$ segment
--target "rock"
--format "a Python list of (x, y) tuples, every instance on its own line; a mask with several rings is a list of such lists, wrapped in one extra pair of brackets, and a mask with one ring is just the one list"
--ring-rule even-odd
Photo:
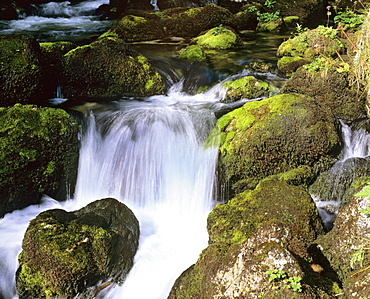
[(192, 39), (192, 43), (194, 43), (206, 49), (226, 50), (229, 49), (238, 48), (243, 46), (243, 42), (239, 36), (234, 30), (229, 27), (225, 27), (222, 25), (217, 26), (219, 27), (215, 27), (196, 37)]
[(205, 31), (220, 25), (227, 26), (232, 25), (233, 19), (232, 13), (228, 10), (214, 4), (210, 4), (204, 7), (192, 8), (188, 9), (184, 11), (179, 11), (179, 13), (172, 13), (172, 11), (165, 12), (165, 16), (166, 15), (172, 16), (169, 18), (163, 18), (163, 26), (167, 28), (167, 34), (170, 36), (195, 37), (201, 33)]
[(227, 89), (226, 98), (221, 102), (227, 103), (234, 102), (240, 100), (244, 98), (249, 99), (253, 99), (257, 98), (262, 97), (272, 96), (273, 92), (277, 90), (267, 83), (257, 79), (253, 76), (246, 76), (239, 79), (232, 81), (225, 81), (222, 86)]
[(188, 46), (184, 49), (181, 50), (179, 54), (179, 58), (187, 59), (193, 62), (199, 62), (204, 61), (207, 59), (206, 54), (202, 46), (196, 45), (192, 45)]
[(57, 82), (54, 76), (50, 76), (50, 72), (42, 62), (39, 45), (35, 38), (30, 35), (20, 34), (22, 35), (12, 35), (2, 36), (0, 38), (0, 106), (11, 106), (17, 103), (46, 105), (48, 99), (53, 98), (57, 86)]
[(17, 288), (20, 298), (35, 298), (66, 297), (71, 298), (83, 294), (90, 298), (97, 291), (93, 288), (100, 282), (122, 283), (133, 264), (133, 259), (138, 246), (139, 230), (139, 223), (132, 211), (123, 204), (112, 198), (106, 198), (91, 203), (85, 207), (75, 212), (69, 212), (59, 209), (45, 211), (32, 220), (25, 234), (22, 245), (23, 250), (18, 257), (20, 265), (16, 276)]
[(165, 90), (164, 82), (160, 74), (156, 71), (147, 58), (134, 51), (121, 40), (117, 38), (105, 37), (85, 46), (78, 47), (64, 55), (62, 63), (63, 67), (62, 85), (63, 95), (67, 98), (77, 99), (80, 98), (88, 100), (91, 99), (106, 99), (119, 98), (123, 96), (150, 96), (156, 94), (162, 94)]
[(217, 127), (221, 140), (220, 147), (219, 168), (220, 180), (229, 185), (232, 196), (246, 189), (253, 189), (261, 179), (271, 175), (285, 172), (304, 165), (318, 167), (327, 160), (331, 163), (332, 155), (339, 147), (339, 139), (335, 120), (332, 115), (324, 110), (311, 98), (299, 94), (292, 95), (282, 94), (264, 100), (250, 102), (239, 108), (223, 116), (218, 120)]
[[(254, 191), (246, 191), (238, 195), (226, 204), (219, 205), (210, 213), (207, 226), (210, 234), (210, 244), (202, 253), (196, 264), (191, 267), (180, 276), (175, 283), (168, 298), (173, 299), (185, 298), (189, 299), (226, 298), (330, 298), (331, 289), (325, 286), (325, 282), (313, 271), (308, 262), (303, 259), (307, 257), (306, 250), (317, 234), (323, 234), (323, 229), (315, 206), (309, 195), (302, 187), (292, 186), (278, 180), (272, 179), (261, 182)], [(281, 276), (272, 276), (278, 272)]]
[(29, 205), (39, 201), (43, 193), (59, 200), (65, 200), (68, 190), (72, 195), (77, 175), (78, 153), (79, 143), (78, 138), (79, 126), (75, 118), (62, 109), (17, 104), (12, 107), (0, 108), (1, 138), (0, 149), (0, 196), (1, 200), (0, 207), (0, 218), (6, 213)]
[(321, 261), (327, 260), (338, 275), (343, 284), (344, 296), (347, 298), (366, 298), (370, 296), (370, 289), (369, 284), (370, 274), (370, 270), (369, 266), (370, 258), (369, 250), (370, 246), (370, 223), (368, 215), (363, 211), (370, 208), (370, 201), (368, 198), (369, 193), (366, 191), (367, 195), (356, 196), (352, 197), (351, 202), (339, 210), (333, 229), (325, 235), (319, 237), (314, 244), (316, 248), (321, 254)]
[(246, 4), (239, 9), (237, 13), (234, 14), (234, 19), (233, 24), (237, 30), (255, 30), (257, 27), (258, 22), (257, 19), (257, 13), (260, 9), (262, 5), (254, 4)]
[(285, 84), (280, 92), (294, 94), (298, 93), (307, 95), (316, 99), (318, 103), (330, 111), (332, 114), (340, 119), (347, 121), (352, 121), (366, 116), (365, 103), (365, 96), (366, 96), (362, 90), (357, 88), (357, 85), (349, 83), (351, 82), (355, 82), (353, 76), (345, 72), (341, 73), (337, 71), (336, 67), (332, 66), (319, 70), (299, 68)]

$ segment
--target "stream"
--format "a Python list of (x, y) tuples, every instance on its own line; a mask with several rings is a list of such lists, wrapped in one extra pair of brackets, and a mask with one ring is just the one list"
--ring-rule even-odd
[[(224, 96), (221, 81), (253, 74), (279, 88), (285, 80), (271, 73), (259, 74), (246, 69), (251, 62), (263, 60), (276, 65), (276, 49), (286, 36), (281, 36), (250, 32), (244, 32), (242, 37), (247, 47), (239, 51), (228, 51), (222, 59), (216, 56), (210, 57), (212, 68), (197, 64), (185, 64), (174, 56), (182, 45), (166, 41), (132, 44), (133, 48), (151, 59), (166, 77), (170, 88), (166, 94), (139, 99), (123, 99), (108, 103), (93, 104), (82, 107), (86, 124), (81, 133), (81, 144), (77, 183), (75, 194), (62, 203), (44, 195), (42, 203), (9, 213), (0, 222), (0, 299), (16, 299), (15, 274), (18, 266), (17, 257), (21, 250), (22, 239), (30, 220), (46, 209), (61, 208), (71, 212), (80, 208), (95, 200), (107, 197), (114, 197), (127, 205), (139, 219), (141, 232), (139, 249), (135, 257), (134, 266), (122, 286), (112, 285), (99, 293), (98, 298), (163, 299), (167, 297), (176, 278), (198, 259), (200, 253), (208, 244), (206, 225), (207, 216), (215, 204), (215, 171), (218, 153), (218, 147), (204, 147), (205, 142), (216, 121), (217, 113), (229, 107), (220, 103)], [(111, 25), (113, 21), (102, 21), (92, 12), (102, 4), (108, 4), (109, 0), (84, 1), (73, 5), (68, 1), (56, 3), (52, 2), (37, 7), (35, 15), (23, 16), (13, 21), (0, 21), (0, 34), (27, 33), (35, 35), (39, 41), (50, 41), (65, 40), (74, 41), (87, 40), (97, 36)], [(350, 142), (346, 142), (347, 148), (342, 160), (350, 158), (357, 154)], [(317, 205), (320, 210), (330, 200), (317, 198)], [(347, 125), (341, 124), (347, 133), (343, 138), (356, 134)], [(194, 95), (197, 88), (213, 86), (209, 91)], [(50, 99), (51, 104), (66, 101), (59, 93), (56, 99)], [(367, 147), (361, 153), (361, 157), (369, 155)], [(175, 68), (182, 68), (182, 77), (176, 73)], [(150, 1), (156, 10), (156, 1)], [(354, 137), (356, 145), (360, 137)], [(366, 133), (359, 133), (363, 137)]]

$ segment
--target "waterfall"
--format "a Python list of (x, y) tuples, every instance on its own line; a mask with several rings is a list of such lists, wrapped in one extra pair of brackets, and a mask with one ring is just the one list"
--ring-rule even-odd
[(159, 8), (157, 4), (157, 0), (150, 0), (150, 4), (153, 6), (154, 10), (159, 10)]
[(310, 187), (310, 191), (318, 209), (320, 215), (327, 227), (331, 228), (339, 208), (347, 202), (352, 193), (351, 188), (353, 182), (358, 178), (362, 176), (368, 176), (370, 172), (369, 162), (370, 158), (370, 134), (365, 128), (367, 120), (353, 123), (349, 125), (340, 120), (342, 134), (343, 148), (339, 156), (339, 160), (325, 173), (321, 175), (315, 183)]
[(74, 4), (68, 1), (60, 2), (51, 2), (36, 6), (34, 14), (27, 16), (20, 17), (19, 19), (1, 22), (1, 35), (14, 33), (15, 34), (25, 33), (34, 35), (39, 41), (69, 40), (88, 38), (91, 35), (95, 36), (98, 32), (102, 32), (111, 25), (112, 21), (100, 20), (98, 15), (94, 12), (100, 5), (109, 3), (109, 0), (91, 0)]
[(21, 249), (21, 241), (29, 221), (43, 210), (56, 207), (68, 210), (76, 210), (95, 200), (106, 197), (114, 197), (129, 206), (138, 218), (141, 232), (139, 249), (135, 257), (134, 267), (122, 286), (111, 286), (98, 294), (100, 298), (163, 299), (167, 297), (176, 278), (187, 268), (197, 260), (201, 250), (207, 246), (208, 238), (206, 227), (207, 216), (213, 206), (213, 190), (218, 149), (214, 147), (205, 148), (204, 143), (215, 122), (214, 114), (210, 109), (218, 101), (214, 91), (194, 96), (183, 94), (175, 88), (166, 96), (156, 96), (141, 100), (123, 100), (111, 103), (94, 105), (86, 110), (86, 127), (82, 134), (78, 175), (75, 196), (62, 204), (49, 198), (45, 198), (42, 204), (8, 214), (0, 221), (0, 235), (2, 240), (11, 240), (0, 245), (0, 293), (6, 299), (16, 298), (14, 277), (17, 266), (16, 258)]

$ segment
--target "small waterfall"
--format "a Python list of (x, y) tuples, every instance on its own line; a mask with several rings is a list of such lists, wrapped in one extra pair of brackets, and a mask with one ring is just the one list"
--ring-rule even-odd
[(329, 230), (331, 228), (339, 208), (347, 203), (353, 191), (351, 188), (352, 184), (358, 177), (370, 175), (370, 134), (365, 128), (367, 120), (349, 125), (340, 120), (342, 132), (343, 148), (339, 156), (339, 160), (326, 172), (322, 174), (310, 188), (310, 192), (318, 208), (320, 215)]
[(157, 0), (150, 0), (150, 4), (153, 6), (154, 10), (159, 10), (159, 8), (157, 4)]
[(52, 208), (61, 208), (69, 211), (78, 209), (95, 200), (106, 197), (114, 197), (128, 205), (139, 219), (141, 232), (139, 249), (136, 255), (133, 269), (122, 286), (111, 286), (99, 293), (97, 298), (108, 298), (163, 299), (167, 297), (176, 278), (187, 268), (197, 260), (200, 253), (208, 244), (206, 225), (207, 216), (213, 206), (213, 194), (218, 147), (205, 148), (204, 143), (215, 123), (215, 116), (211, 109), (219, 101), (217, 88), (207, 93), (191, 96), (180, 92), (180, 85), (170, 89), (169, 96), (156, 96), (141, 100), (125, 100), (104, 104), (97, 104), (91, 108), (86, 108), (86, 128), (82, 135), (77, 185), (74, 198), (61, 203), (45, 197), (42, 204), (7, 214), (0, 222), (0, 238), (7, 241), (0, 244), (0, 298), (9, 299), (17, 298), (15, 291), (15, 272), (18, 266), (16, 260), (21, 248), (21, 242), (29, 221), (42, 211)]
[(92, 35), (96, 35), (97, 32), (102, 32), (111, 25), (112, 21), (101, 21), (94, 11), (102, 4), (108, 4), (110, 0), (91, 0), (73, 4), (69, 1), (59, 2), (51, 2), (36, 6), (34, 15), (24, 16), (15, 20), (1, 22), (1, 30), (0, 34), (3, 35), (14, 33), (19, 33), (32, 34), (42, 41), (68, 40), (79, 39)]

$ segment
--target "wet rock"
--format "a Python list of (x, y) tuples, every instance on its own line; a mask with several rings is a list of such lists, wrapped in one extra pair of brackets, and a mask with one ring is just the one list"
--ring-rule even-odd
[(263, 97), (272, 96), (273, 92), (277, 90), (267, 83), (257, 79), (253, 76), (245, 76), (245, 77), (231, 81), (225, 81), (222, 86), (227, 89), (225, 98), (222, 102), (228, 103), (233, 102), (240, 100), (244, 98), (249, 99), (253, 99)]
[(242, 47), (243, 43), (240, 37), (233, 29), (229, 27), (224, 27), (222, 24), (209, 30), (193, 39), (191, 42), (203, 47), (203, 48), (208, 49), (224, 50)]
[(350, 203), (339, 210), (333, 229), (325, 235), (319, 237), (315, 243), (315, 247), (322, 253), (322, 259), (327, 259), (331, 266), (336, 272), (343, 283), (344, 296), (347, 298), (367, 298), (370, 294), (369, 282), (370, 276), (370, 267), (369, 269), (370, 255), (369, 251), (370, 245), (370, 224), (369, 217), (365, 210), (370, 208), (370, 201), (368, 198), (369, 192), (364, 192), (367, 194), (352, 197)]
[(64, 55), (62, 63), (63, 67), (62, 87), (64, 97), (72, 99), (80, 98), (88, 100), (92, 98), (105, 99), (110, 99), (125, 96), (148, 96), (156, 94), (162, 94), (165, 90), (165, 86), (161, 75), (156, 71), (147, 58), (134, 51), (121, 40), (116, 38), (109, 37), (105, 37), (85, 46), (78, 47)]
[(0, 37), (0, 106), (11, 106), (17, 103), (47, 105), (47, 100), (53, 97), (57, 86), (57, 82), (54, 76), (50, 76), (50, 72), (43, 63), (41, 57), (39, 44), (33, 36), (24, 34), (18, 35), (9, 35)]
[(187, 48), (181, 50), (179, 54), (179, 58), (182, 58), (187, 59), (193, 62), (199, 61), (197, 62), (205, 61), (207, 58), (206, 54), (202, 46), (196, 45), (191, 45), (189, 46), (185, 47)]
[(32, 220), (25, 234), (22, 245), (23, 250), (19, 256), (20, 267), (17, 272), (17, 288), (20, 298), (39, 298), (64, 297), (72, 298), (78, 294), (90, 297), (96, 293), (94, 286), (100, 282), (122, 283), (133, 264), (133, 258), (138, 247), (139, 229), (138, 221), (130, 209), (123, 204), (112, 198), (106, 198), (91, 203), (85, 207), (75, 212), (69, 212), (59, 209), (45, 211)]
[(218, 120), (217, 127), (221, 139), (219, 165), (219, 172), (222, 180), (229, 184), (231, 194), (236, 194), (246, 189), (255, 187), (259, 180), (268, 176), (288, 171), (304, 165), (312, 167), (318, 167), (332, 160), (331, 155), (338, 149), (340, 141), (336, 127), (336, 122), (332, 115), (324, 110), (311, 98), (300, 95), (290, 95), (282, 94), (267, 99), (247, 103), (242, 107), (225, 115)]
[(39, 201), (43, 193), (59, 200), (65, 200), (68, 192), (72, 195), (77, 175), (78, 153), (79, 143), (78, 138), (79, 126), (75, 118), (62, 109), (17, 104), (12, 107), (0, 108), (0, 121), (1, 125), (0, 132), (1, 141), (0, 146), (0, 167), (1, 171), (0, 180), (0, 217), (13, 210), (22, 208)]
[[(306, 250), (317, 234), (323, 234), (323, 228), (314, 204), (308, 193), (301, 187), (291, 186), (284, 182), (270, 178), (260, 183), (255, 190), (241, 193), (226, 204), (218, 205), (210, 214), (208, 220), (208, 228), (210, 236), (210, 244), (202, 253), (196, 264), (189, 268), (177, 279), (170, 293), (169, 299), (185, 298), (261, 298), (330, 298), (331, 291), (325, 286), (326, 282), (318, 276), (304, 259), (308, 257)], [(274, 278), (270, 273), (280, 273), (281, 276)]]

